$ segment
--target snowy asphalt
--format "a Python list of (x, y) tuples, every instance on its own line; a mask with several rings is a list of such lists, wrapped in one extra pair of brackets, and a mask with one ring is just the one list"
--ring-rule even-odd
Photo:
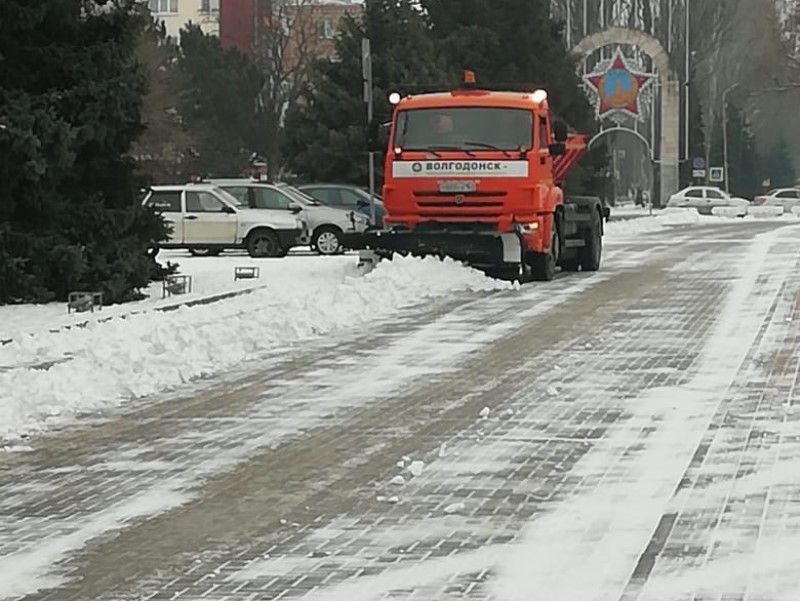
[(50, 600), (189, 600), (310, 599), (319, 601), (485, 599), (504, 601), (551, 599), (577, 601), (796, 600), (800, 582), (800, 476), (800, 412), (796, 387), (800, 365), (800, 226), (749, 222), (670, 229), (611, 244), (601, 274), (578, 274), (521, 291), (453, 297), (380, 323), (371, 334), (324, 340), (289, 356), (274, 356), (242, 372), (109, 417), (87, 416), (85, 428), (69, 428), (36, 441), (31, 452), (6, 454), (0, 467), (0, 599)]

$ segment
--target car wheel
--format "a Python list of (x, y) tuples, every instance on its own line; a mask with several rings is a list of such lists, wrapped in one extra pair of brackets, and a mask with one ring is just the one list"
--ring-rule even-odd
[(247, 251), (251, 258), (269, 258), (280, 257), (283, 251), (278, 237), (276, 233), (270, 230), (264, 229), (260, 229), (250, 234), (247, 239)]
[(338, 254), (342, 251), (341, 243), (340, 230), (331, 226), (323, 226), (316, 231), (312, 240), (312, 246), (319, 254), (328, 256)]
[(200, 256), (218, 256), (222, 251), (221, 249), (201, 248), (193, 248), (189, 249), (189, 253), (193, 256), (199, 257)]

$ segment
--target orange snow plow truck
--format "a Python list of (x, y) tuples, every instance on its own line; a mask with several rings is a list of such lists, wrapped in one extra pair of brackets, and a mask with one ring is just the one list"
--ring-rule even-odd
[(389, 98), (395, 107), (390, 130), (382, 194), (385, 213), (381, 227), (345, 236), (344, 247), (362, 251), (362, 263), (397, 254), (446, 256), (464, 262), (497, 278), (526, 280), (553, 280), (558, 267), (566, 271), (596, 271), (600, 268), (605, 208), (598, 197), (565, 199), (562, 184), (566, 174), (585, 152), (587, 137), (568, 133), (567, 126), (551, 117), (546, 92), (500, 92), (477, 89), (473, 72), (465, 73), (465, 87), (450, 92), (401, 97), (397, 92)]

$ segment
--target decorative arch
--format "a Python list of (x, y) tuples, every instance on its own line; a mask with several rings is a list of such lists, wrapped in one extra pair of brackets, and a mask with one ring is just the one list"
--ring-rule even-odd
[[(661, 91), (661, 125), (660, 150), (658, 163), (660, 168), (660, 199), (663, 201), (679, 189), (680, 141), (680, 112), (681, 104), (679, 79), (671, 68), (669, 55), (658, 39), (644, 32), (620, 27), (612, 27), (603, 31), (590, 35), (579, 42), (572, 50), (572, 54), (583, 61), (594, 52), (606, 46), (623, 44), (639, 47), (651, 58), (658, 74)], [(622, 130), (641, 135), (627, 128), (618, 127), (603, 132)], [(652, 158), (652, 146), (647, 144), (651, 151)]]
[(592, 148), (596, 142), (607, 135), (614, 133), (624, 133), (632, 135), (639, 139), (646, 148), (651, 162), (655, 159), (652, 146), (648, 140), (638, 131), (626, 127), (617, 126), (609, 128), (603, 129), (593, 136), (589, 141), (587, 145), (588, 150)]

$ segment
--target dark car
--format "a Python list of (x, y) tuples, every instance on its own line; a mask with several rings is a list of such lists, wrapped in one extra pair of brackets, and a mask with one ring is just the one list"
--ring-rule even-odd
[[(355, 185), (341, 184), (305, 184), (296, 187), (325, 205), (359, 212), (371, 218), (370, 196), (369, 192)], [(380, 196), (374, 196), (377, 225), (383, 224), (384, 208)]]

